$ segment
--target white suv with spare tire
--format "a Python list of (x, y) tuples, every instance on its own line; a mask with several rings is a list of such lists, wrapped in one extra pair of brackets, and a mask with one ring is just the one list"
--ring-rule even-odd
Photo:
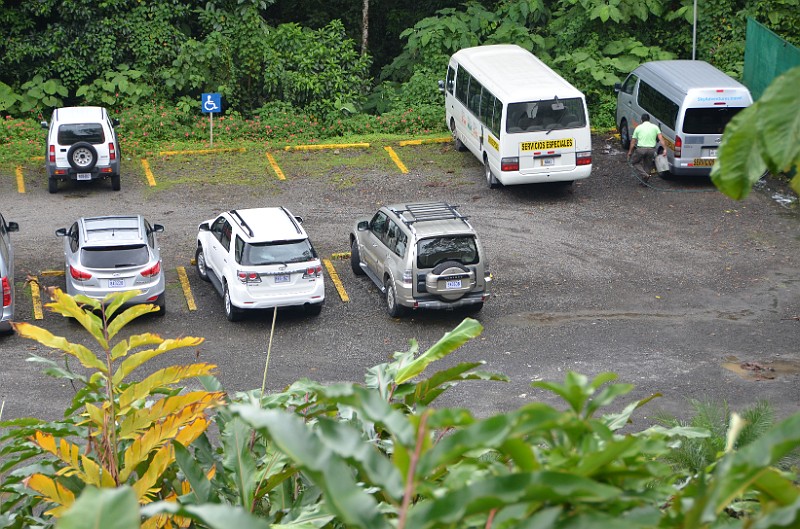
[(120, 150), (114, 127), (119, 124), (118, 120), (110, 119), (105, 108), (93, 106), (84, 107), (63, 107), (54, 110), (50, 122), (44, 121), (40, 125), (48, 131), (45, 152), (45, 160), (48, 176), (48, 189), (50, 193), (57, 193), (60, 180), (89, 181), (110, 178), (113, 191), (120, 190)]
[(477, 234), (467, 218), (458, 211), (457, 207), (443, 202), (389, 205), (382, 207), (371, 217), (359, 219), (350, 233), (351, 267), (355, 275), (367, 275), (378, 287), (385, 296), (387, 311), (391, 317), (399, 317), (412, 308), (480, 310), (490, 295), (491, 275)]

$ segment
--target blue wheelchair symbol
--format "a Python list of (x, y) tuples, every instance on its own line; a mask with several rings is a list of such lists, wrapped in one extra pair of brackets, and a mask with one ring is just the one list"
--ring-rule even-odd
[(221, 94), (217, 93), (203, 93), (201, 97), (201, 105), (203, 113), (221, 113)]

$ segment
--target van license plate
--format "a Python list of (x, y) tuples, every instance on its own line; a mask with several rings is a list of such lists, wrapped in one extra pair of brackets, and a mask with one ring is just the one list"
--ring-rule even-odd
[(281, 283), (286, 283), (290, 282), (290, 275), (278, 275), (274, 276), (274, 281), (276, 284)]
[(555, 165), (555, 158), (549, 157), (551, 158), (545, 158), (541, 160), (541, 166), (551, 166)]
[(77, 173), (76, 178), (77, 176), (77, 180), (91, 180), (92, 176), (92, 174), (90, 173)]
[(462, 281), (460, 280), (452, 280), (450, 281), (446, 281), (446, 289), (450, 290), (451, 289), (458, 289), (462, 288)]
[(109, 278), (108, 283), (109, 288), (122, 287), (123, 287), (125, 283), (123, 279), (110, 279)]
[(703, 150), (702, 157), (707, 158), (716, 158), (717, 156), (717, 148), (706, 148), (704, 149)]

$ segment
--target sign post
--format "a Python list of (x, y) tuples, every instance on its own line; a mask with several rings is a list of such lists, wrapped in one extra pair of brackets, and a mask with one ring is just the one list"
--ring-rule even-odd
[(213, 114), (221, 112), (221, 93), (202, 93), (201, 98), (201, 109), (203, 113), (209, 114), (210, 132), (210, 146), (213, 147)]

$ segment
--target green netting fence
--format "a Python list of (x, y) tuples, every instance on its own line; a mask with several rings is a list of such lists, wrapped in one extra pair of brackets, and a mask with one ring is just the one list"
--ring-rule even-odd
[(754, 99), (758, 99), (773, 79), (782, 73), (796, 66), (800, 66), (800, 49), (780, 37), (763, 25), (749, 17), (747, 23), (743, 78), (743, 82), (749, 89)]

